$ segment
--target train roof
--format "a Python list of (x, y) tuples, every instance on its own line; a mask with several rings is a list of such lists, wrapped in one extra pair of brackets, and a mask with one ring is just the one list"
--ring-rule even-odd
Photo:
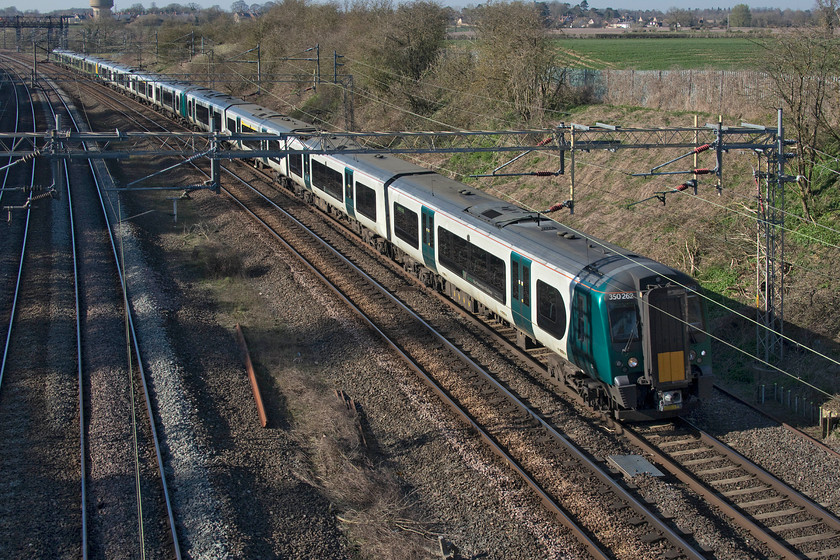
[(697, 283), (684, 274), (662, 264), (597, 238), (585, 235), (541, 213), (529, 210), (443, 176), (430, 172), (402, 177), (395, 180), (393, 186), (427, 203), (433, 203), (439, 210), (453, 215), (476, 228), (484, 231), (539, 261), (550, 264), (569, 276), (599, 291), (637, 291), (640, 280), (651, 276), (675, 278), (681, 283), (692, 285)]
[(216, 108), (223, 109), (236, 105), (244, 105), (249, 103), (241, 99), (202, 86), (198, 86), (193, 89), (187, 90), (187, 97)]
[[(394, 156), (385, 154), (343, 154), (339, 151), (330, 155), (334, 159), (345, 163), (383, 183), (420, 174), (434, 173), (428, 169)], [(345, 143), (349, 146), (357, 146), (358, 144), (351, 140)], [(445, 178), (438, 175), (441, 180)]]
[(285, 116), (277, 112), (257, 104), (242, 101), (243, 103), (231, 106), (227, 110), (228, 116), (236, 116), (267, 127), (274, 123), (279, 133), (290, 128), (284, 124)]

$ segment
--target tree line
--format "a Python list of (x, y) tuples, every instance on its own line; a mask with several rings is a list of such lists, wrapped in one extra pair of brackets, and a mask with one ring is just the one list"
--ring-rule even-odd
[[(275, 78), (264, 85), (282, 103), (277, 109), (324, 126), (346, 127), (347, 103), (352, 102), (358, 125), (364, 129), (495, 128), (541, 127), (563, 119), (563, 112), (592, 101), (586, 90), (569, 85), (562, 70), (566, 54), (558, 49), (545, 19), (545, 4), (528, 2), (493, 2), (467, 9), (474, 32), (468, 40), (448, 40), (454, 15), (451, 9), (428, 0), (395, 5), (388, 0), (359, 0), (345, 4), (285, 0), (270, 5), (256, 17), (236, 20), (236, 14), (218, 9), (199, 10), (175, 17), (146, 14), (126, 23), (105, 20), (86, 23), (84, 42), (74, 47), (117, 52), (129, 64), (170, 72), (190, 72), (194, 80), (215, 79), (214, 87), (238, 96), (254, 96), (255, 48), (259, 46), (261, 72)], [(812, 221), (831, 209), (820, 208), (816, 196), (837, 184), (833, 154), (840, 154), (840, 91), (839, 0), (819, 0), (808, 23), (756, 39), (766, 51), (764, 70), (772, 79), (779, 104), (784, 110), (788, 137), (797, 139), (797, 181), (803, 216)], [(747, 11), (735, 6), (728, 16), (747, 17)], [(316, 70), (314, 58), (317, 51), (321, 67)], [(224, 82), (220, 76), (228, 73), (235, 77)], [(589, 8), (584, 0), (577, 9)], [(319, 71), (320, 83), (312, 76)]]

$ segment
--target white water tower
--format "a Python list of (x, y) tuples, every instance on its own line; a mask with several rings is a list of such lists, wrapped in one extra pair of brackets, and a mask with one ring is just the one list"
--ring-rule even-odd
[(90, 0), (90, 7), (92, 8), (93, 12), (94, 19), (107, 18), (111, 16), (111, 9), (114, 4), (113, 0)]

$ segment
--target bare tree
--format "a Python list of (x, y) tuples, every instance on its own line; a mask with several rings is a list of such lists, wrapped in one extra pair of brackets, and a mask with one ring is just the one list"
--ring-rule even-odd
[(415, 81), (419, 80), (423, 74), (435, 61), (444, 47), (447, 18), (445, 10), (438, 4), (421, 0), (413, 3), (400, 5), (396, 11), (390, 29), (385, 30), (385, 57), (389, 66), (398, 73), (405, 75)]
[[(774, 85), (775, 92), (782, 101), (788, 127), (796, 141), (800, 156), (797, 161), (797, 169), (800, 200), (804, 217), (814, 220), (812, 213), (814, 168), (821, 147), (827, 141), (840, 142), (840, 133), (837, 116), (839, 110), (837, 77), (840, 72), (840, 42), (833, 32), (832, 18), (824, 18), (822, 27), (799, 28), (777, 36), (771, 43), (767, 43), (770, 64), (768, 71)], [(832, 7), (827, 13), (837, 15)]]
[(546, 36), (541, 15), (533, 4), (517, 1), (506, 4), (489, 2), (478, 9), (478, 70), (476, 74), (479, 81), (477, 85), (484, 94), (510, 103), (518, 117), (527, 121), (542, 114), (557, 91), (557, 82), (552, 78), (555, 71), (555, 56)]

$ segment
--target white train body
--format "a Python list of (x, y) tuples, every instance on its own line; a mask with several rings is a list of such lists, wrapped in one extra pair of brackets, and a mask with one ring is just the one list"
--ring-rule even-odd
[[(293, 187), (299, 195), (347, 221), (366, 240), (395, 259), (429, 285), (445, 292), (474, 313), (493, 315), (517, 328), (521, 346), (541, 345), (551, 350), (556, 358), (548, 359), (551, 377), (569, 379), (569, 367), (584, 375), (579, 388), (597, 407), (613, 409), (618, 417), (645, 418), (672, 415), (695, 403), (709, 392), (712, 381), (708, 338), (701, 334), (706, 314), (693, 280), (680, 272), (617, 247), (568, 230), (561, 224), (391, 155), (315, 154), (283, 154), (284, 150), (305, 150), (317, 147), (302, 135), (290, 139), (242, 140), (237, 147), (248, 150), (277, 151), (277, 155), (256, 158), (255, 164), (272, 168), (277, 179)], [(311, 125), (232, 96), (103, 60), (66, 51), (53, 52), (58, 61), (175, 116), (201, 130), (234, 135), (252, 133), (275, 135), (313, 131)], [(635, 316), (635, 331), (628, 335), (616, 335), (618, 317)]]

